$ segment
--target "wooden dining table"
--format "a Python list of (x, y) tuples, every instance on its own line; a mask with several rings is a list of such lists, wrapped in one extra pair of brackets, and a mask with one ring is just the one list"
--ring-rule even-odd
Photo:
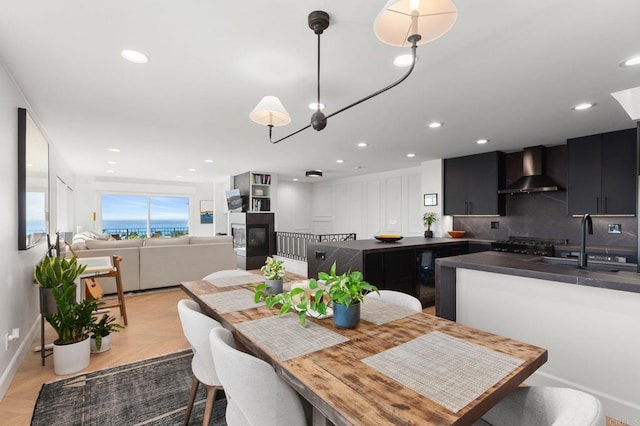
[(334, 326), (331, 318), (320, 319), (308, 318), (306, 327), (302, 327), (293, 312), (278, 317), (278, 309), (271, 309), (262, 303), (254, 304), (253, 293), (247, 285), (262, 282), (261, 276), (257, 274), (206, 281), (182, 282), (181, 287), (205, 312), (233, 332), (235, 338), (247, 351), (271, 364), (278, 375), (313, 406), (313, 425), (400, 425), (471, 425), (547, 361), (547, 350), (532, 345), (472, 328), (422, 312), (418, 313), (379, 301), (366, 300), (362, 305), (362, 319), (355, 329), (340, 329)]

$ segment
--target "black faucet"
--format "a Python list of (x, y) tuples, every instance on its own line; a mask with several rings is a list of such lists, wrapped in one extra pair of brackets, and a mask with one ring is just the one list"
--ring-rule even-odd
[(585, 214), (582, 219), (581, 224), (580, 250), (578, 260), (578, 268), (587, 268), (586, 238), (586, 233), (593, 235), (593, 226), (592, 219), (590, 214)]

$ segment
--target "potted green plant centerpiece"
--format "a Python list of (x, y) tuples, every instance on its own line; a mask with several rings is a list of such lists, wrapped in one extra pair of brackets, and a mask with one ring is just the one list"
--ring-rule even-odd
[(265, 279), (265, 283), (267, 287), (269, 292), (276, 294), (282, 293), (283, 287), (283, 279), (286, 273), (285, 268), (282, 260), (277, 260), (269, 256), (266, 258), (264, 266), (261, 267), (261, 271), (263, 272)]
[(93, 323), (90, 328), (91, 336), (91, 353), (99, 353), (107, 351), (111, 348), (111, 333), (117, 332), (124, 327), (116, 322), (116, 318), (105, 313), (99, 321)]
[(34, 271), (34, 278), (39, 285), (45, 288), (50, 288), (56, 305), (56, 311), (43, 313), (45, 320), (50, 323), (57, 334), (57, 338), (54, 342), (54, 372), (61, 375), (70, 374), (81, 370), (89, 366), (90, 348), (89, 332), (95, 320), (93, 313), (101, 303), (92, 300), (75, 301), (76, 286), (73, 282), (85, 271), (86, 265), (77, 264), (77, 258), (66, 259), (57, 257), (45, 257), (36, 267)]
[(340, 275), (336, 275), (336, 263), (334, 262), (328, 273), (322, 272), (318, 274), (319, 279), (325, 281), (327, 290), (329, 297), (333, 303), (333, 319), (334, 325), (339, 328), (354, 328), (358, 325), (360, 318), (360, 303), (364, 301), (364, 297), (368, 292), (378, 291), (376, 287), (363, 280), (363, 276), (361, 272), (357, 271), (349, 271)]
[(280, 315), (292, 310), (297, 312), (300, 324), (304, 326), (306, 322), (306, 316), (322, 317), (327, 315), (329, 306), (333, 308), (333, 323), (340, 328), (355, 328), (359, 322), (360, 316), (360, 305), (366, 294), (373, 291), (378, 292), (377, 288), (363, 280), (362, 272), (350, 271), (340, 275), (336, 275), (336, 263), (334, 262), (328, 273), (323, 272), (319, 273), (319, 280), (310, 279), (307, 287), (294, 287), (291, 291), (278, 294), (268, 293), (266, 284), (261, 284), (254, 287), (255, 294), (254, 298), (256, 303), (263, 300), (268, 307), (273, 308), (280, 304)]
[(432, 212), (425, 212), (422, 217), (424, 225), (427, 229), (425, 230), (424, 235), (427, 238), (432, 238), (433, 236), (433, 230), (432, 232), (430, 228), (436, 221), (436, 213)]

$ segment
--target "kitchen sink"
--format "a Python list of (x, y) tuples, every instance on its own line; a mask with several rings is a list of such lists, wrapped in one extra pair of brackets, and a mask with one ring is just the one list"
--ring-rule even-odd
[[(606, 272), (613, 272), (626, 271), (637, 272), (637, 265), (633, 264), (617, 263), (612, 263), (597, 261), (589, 261), (587, 268), (581, 268), (587, 271)], [(540, 263), (563, 267), (578, 269), (577, 259), (573, 259), (552, 257), (541, 257), (532, 259), (532, 262)]]

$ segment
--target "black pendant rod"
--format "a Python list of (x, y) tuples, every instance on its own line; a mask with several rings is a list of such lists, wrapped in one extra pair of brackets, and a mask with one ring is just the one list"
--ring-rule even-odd
[[(309, 17), (309, 25), (317, 35), (317, 110), (312, 116), (311, 123), (303, 127), (292, 133), (277, 140), (272, 140), (272, 133), (273, 125), (268, 125), (269, 129), (269, 139), (272, 144), (276, 144), (297, 134), (311, 127), (319, 131), (326, 127), (327, 119), (347, 110), (378, 95), (387, 91), (403, 82), (412, 72), (415, 66), (417, 53), (417, 44), (421, 38), (420, 34), (415, 34), (408, 37), (408, 41), (411, 42), (412, 58), (412, 62), (410, 68), (401, 78), (389, 85), (367, 96), (340, 109), (325, 117), (320, 110), (320, 37), (324, 29), (329, 26), (328, 15), (324, 12), (315, 11)], [(313, 26), (312, 18), (315, 13), (322, 13), (321, 17), (325, 21), (321, 29), (317, 26)]]
[(320, 109), (320, 75), (321, 65), (320, 67), (321, 59), (321, 53), (320, 49), (321, 39), (321, 34), (317, 34), (317, 101), (316, 110), (319, 111)]

